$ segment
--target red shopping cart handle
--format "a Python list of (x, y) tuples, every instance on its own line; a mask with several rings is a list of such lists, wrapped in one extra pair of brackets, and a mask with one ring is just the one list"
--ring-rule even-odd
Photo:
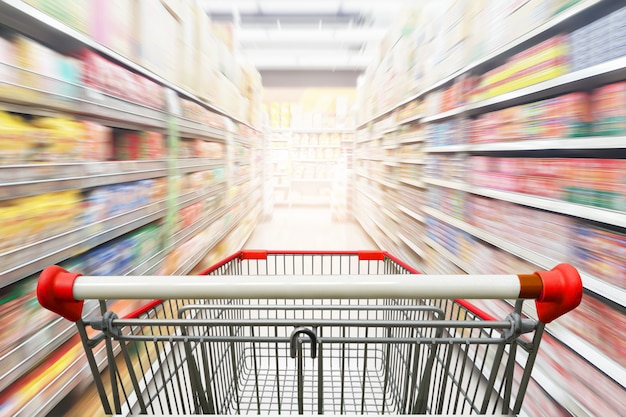
[(68, 272), (57, 266), (46, 268), (40, 276), (37, 291), (39, 301), (42, 306), (72, 321), (80, 321), (84, 299), (105, 299), (230, 298), (426, 298), (475, 299), (510, 298), (535, 299), (539, 321), (548, 323), (578, 306), (582, 298), (582, 282), (576, 268), (563, 263), (550, 271), (542, 271), (532, 274), (510, 275), (442, 275), (432, 276), (404, 274), (398, 275), (361, 275), (339, 276), (330, 275), (298, 276), (295, 280), (293, 276), (222, 276), (214, 275), (209, 278), (204, 276), (102, 277), (84, 277), (80, 274)]

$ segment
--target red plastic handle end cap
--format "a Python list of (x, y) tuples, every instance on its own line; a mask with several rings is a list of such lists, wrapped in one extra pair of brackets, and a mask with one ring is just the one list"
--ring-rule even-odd
[(570, 311), (577, 307), (580, 303), (582, 299), (583, 287), (581, 278), (576, 268), (568, 264), (559, 264), (550, 271), (537, 272), (543, 283), (543, 289), (540, 298), (536, 300), (536, 308), (539, 320), (544, 323), (548, 323)]
[(82, 274), (71, 273), (56, 265), (45, 268), (40, 275), (37, 286), (37, 297), (41, 306), (60, 315), (70, 321), (75, 322), (81, 319), (84, 300), (75, 300), (73, 296), (73, 285), (76, 278)]

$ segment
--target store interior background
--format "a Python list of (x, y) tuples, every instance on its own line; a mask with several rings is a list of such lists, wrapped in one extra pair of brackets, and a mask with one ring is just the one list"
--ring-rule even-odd
[[(45, 266), (55, 264), (90, 275), (194, 275), (239, 249), (308, 250), (384, 249), (427, 274), (527, 273), (568, 261), (582, 271), (585, 293), (579, 309), (547, 326), (521, 416), (626, 416), (626, 262), (626, 6), (622, 0), (235, 0), (0, 0), (0, 261), (0, 415), (103, 415), (74, 326), (40, 307), (35, 296), (36, 277)], [(506, 300), (475, 302), (486, 311), (502, 317), (512, 308)], [(111, 307), (122, 315), (138, 304), (119, 301)]]

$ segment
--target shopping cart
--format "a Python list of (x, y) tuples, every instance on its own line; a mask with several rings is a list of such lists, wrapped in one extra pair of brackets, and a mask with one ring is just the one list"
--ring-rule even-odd
[[(579, 305), (583, 286), (577, 271), (569, 265), (560, 265), (551, 271), (527, 275), (438, 276), (418, 275), (416, 271), (383, 251), (321, 253), (297, 252), (241, 251), (197, 276), (171, 277), (84, 277), (53, 266), (42, 272), (38, 286), (39, 303), (76, 323), (105, 413), (210, 414), (238, 414), (242, 413), (419, 414), (517, 414), (520, 409), (545, 324)], [(514, 313), (497, 320), (462, 299), (516, 299)], [(107, 299), (158, 299), (122, 319), (107, 309)], [(536, 298), (537, 321), (522, 315), (522, 299)], [(83, 300), (99, 300), (100, 314), (83, 317)]]

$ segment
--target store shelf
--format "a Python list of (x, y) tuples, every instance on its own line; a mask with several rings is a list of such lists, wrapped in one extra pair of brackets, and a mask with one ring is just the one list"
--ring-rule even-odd
[[(19, 32), (24, 33), (36, 40), (45, 44), (52, 43), (63, 47), (62, 52), (75, 51), (85, 47), (95, 51), (152, 80), (176, 92), (216, 113), (226, 116), (235, 121), (258, 131), (259, 130), (240, 119), (229, 114), (218, 106), (207, 102), (140, 65), (106, 47), (92, 39), (87, 35), (64, 24), (20, 0), (0, 0), (0, 25), (5, 25)], [(133, 118), (132, 122), (136, 125), (140, 122)]]
[(464, 271), (469, 274), (476, 274), (477, 272), (471, 265), (466, 262), (462, 260), (457, 256), (453, 254), (441, 245), (432, 239), (425, 236), (423, 239), (424, 242), (435, 250), (442, 255), (451, 262)]
[[(403, 137), (401, 136), (400, 138), (396, 138), (396, 144), (398, 145), (403, 144), (416, 143), (425, 141), (425, 137), (424, 136), (420, 136), (414, 137), (416, 136)], [(402, 135), (405, 136), (404, 132)]]
[(399, 158), (398, 160), (397, 158), (397, 163), (408, 164), (418, 165), (422, 165), (426, 163), (424, 158)]
[(422, 180), (399, 177), (398, 180), (399, 181), (405, 184), (410, 185), (414, 187), (421, 188), (425, 188), (425, 184)]
[(181, 116), (176, 116), (175, 121), (181, 137), (195, 137), (203, 139), (207, 139), (221, 141), (226, 141), (228, 134), (226, 131), (213, 127), (207, 125)]
[(546, 22), (531, 30), (517, 39), (496, 49), (483, 57), (474, 61), (427, 87), (401, 101), (388, 109), (378, 113), (364, 122), (357, 125), (358, 131), (370, 123), (387, 115), (395, 110), (444, 86), (460, 76), (480, 69), (489, 66), (530, 46), (557, 34), (562, 30), (580, 27), (585, 24), (585, 16), (591, 16), (598, 10), (605, 9), (608, 13), (611, 0), (587, 0), (573, 6)]
[(292, 162), (301, 163), (331, 163), (336, 164), (338, 161), (335, 159), (317, 159), (313, 158), (315, 159), (292, 159)]
[(196, 190), (183, 194), (178, 197), (178, 210), (189, 206), (196, 203), (204, 201), (212, 201), (218, 197), (215, 196), (221, 193), (223, 194), (225, 189), (225, 183), (221, 182), (223, 183), (218, 183), (211, 186), (207, 189)]
[(418, 114), (411, 116), (396, 122), (399, 126), (406, 124), (408, 124), (414, 122), (419, 121), (425, 116), (422, 114)]
[(626, 57), (620, 58), (567, 74), (559, 77), (524, 88), (489, 99), (469, 104), (465, 107), (464, 114), (470, 116), (520, 104), (536, 101), (554, 96), (586, 89), (592, 84), (596, 86), (620, 81), (626, 79)]
[(405, 236), (404, 235), (403, 233), (399, 233), (398, 236), (400, 240), (416, 254), (420, 257), (423, 258), (425, 257), (425, 252), (420, 248), (411, 240)]
[(425, 220), (423, 215), (419, 214), (412, 210), (402, 205), (398, 205), (398, 209), (414, 219), (423, 224)]
[[(508, 241), (465, 222), (454, 218), (429, 207), (424, 208), (425, 213), (468, 233), (482, 240), (538, 266), (545, 269), (551, 269), (561, 262)], [(613, 285), (607, 283), (598, 278), (580, 271), (580, 274), (585, 288), (623, 307), (626, 306), (626, 291)]]
[(464, 114), (467, 110), (467, 106), (462, 106), (457, 108), (446, 111), (422, 118), (422, 123), (429, 123), (443, 120)]
[(471, 145), (461, 144), (456, 145), (452, 145), (434, 146), (425, 147), (424, 150), (425, 153), (457, 153), (468, 152)]
[(402, 220), (390, 210), (384, 207), (383, 206), (382, 211), (385, 215), (396, 223), (401, 224), (402, 222)]
[(394, 183), (385, 179), (380, 179), (376, 181), (386, 187), (394, 189), (398, 189), (402, 186), (398, 185), (400, 184)]
[(355, 129), (353, 128), (273, 128), (272, 131), (274, 133), (354, 133)]
[(208, 253), (212, 249), (232, 231), (237, 226), (239, 222), (245, 215), (241, 215), (236, 219), (232, 219), (228, 227), (215, 236), (213, 240), (205, 247), (201, 249), (194, 254), (190, 255), (184, 263), (180, 267), (176, 269), (172, 275), (185, 275), (195, 267)]
[(370, 200), (375, 204), (378, 206), (382, 207), (383, 206), (383, 202), (379, 199), (375, 197), (374, 196), (378, 193), (372, 189), (371, 188), (371, 187), (360, 184), (356, 186), (356, 191), (360, 193), (366, 198)]
[(568, 150), (572, 149), (589, 150), (616, 149), (626, 149), (626, 136), (600, 136), (596, 137), (573, 138), (551, 139), (543, 139), (520, 141), (477, 144), (467, 146), (467, 152), (507, 151), (546, 150)]
[(201, 158), (191, 158), (187, 159), (180, 159), (175, 161), (176, 165), (179, 172), (183, 174), (202, 171), (205, 171), (225, 166), (224, 160), (217, 159)]
[[(29, 87), (11, 83), (5, 83), (12, 87), (11, 95), (4, 95), (0, 97), (0, 109), (7, 111), (43, 116), (55, 116), (68, 113), (99, 121), (110, 126), (129, 129), (146, 128), (153, 130), (163, 131), (167, 130), (167, 115), (164, 111), (110, 95), (88, 87), (70, 84), (34, 73), (30, 73), (31, 76), (40, 77), (39, 83), (43, 85), (44, 82), (58, 84), (57, 88), (61, 91), (71, 91), (73, 95), (60, 94), (53, 90), (40, 90)], [(4, 64), (0, 64), (15, 71), (26, 71), (22, 69)]]
[(482, 152), (498, 152), (521, 151), (550, 150), (592, 150), (615, 149), (622, 149), (626, 148), (626, 137), (622, 136), (600, 136), (596, 137), (568, 138), (544, 139), (527, 140), (521, 141), (497, 142), (478, 144), (465, 144), (434, 146), (425, 147), (424, 152), (431, 153), (459, 153)]
[(129, 271), (126, 275), (154, 275), (160, 268), (167, 255), (197, 234), (199, 232), (207, 228), (213, 222), (222, 218), (227, 212), (226, 208), (222, 207), (214, 209), (203, 219), (175, 233), (169, 240), (169, 244), (160, 251), (136, 267)]
[(54, 164), (37, 164), (0, 166), (0, 200), (36, 195), (73, 189), (82, 189), (120, 183), (168, 176), (167, 161), (121, 161), (119, 162), (98, 162)]
[(331, 148), (329, 149), (339, 149), (342, 147), (339, 145), (293, 145), (290, 147), (295, 148), (303, 148), (307, 149), (311, 148), (316, 149), (318, 148), (325, 149)]
[(311, 178), (302, 178), (300, 179), (296, 178), (292, 178), (291, 180), (292, 184), (293, 182), (302, 183), (324, 183), (333, 182), (336, 181), (332, 178), (319, 179)]
[(518, 193), (491, 189), (487, 188), (474, 186), (458, 182), (438, 179), (427, 178), (423, 180), (429, 184), (457, 190), (526, 206), (589, 220), (620, 227), (626, 228), (626, 213), (622, 212), (577, 204), (564, 201)]
[(0, 263), (2, 267), (0, 287), (8, 285), (30, 275), (34, 274), (48, 266), (69, 258), (161, 218), (166, 214), (165, 201), (146, 205), (123, 214), (92, 224), (79, 227), (19, 248), (0, 254)]

